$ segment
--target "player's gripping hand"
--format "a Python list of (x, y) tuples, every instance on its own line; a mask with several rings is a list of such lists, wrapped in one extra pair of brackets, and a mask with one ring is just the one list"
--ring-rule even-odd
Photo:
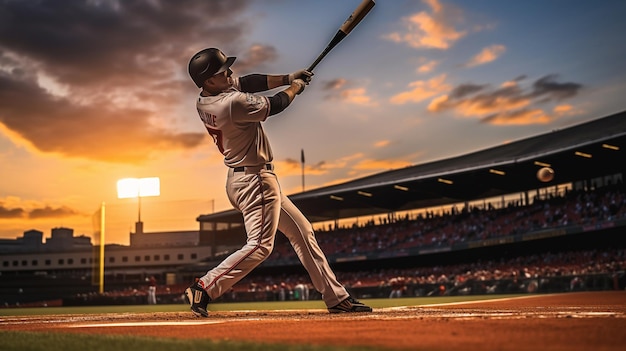
[(311, 80), (314, 73), (311, 72), (305, 69), (302, 69), (289, 74), (289, 81), (290, 85), (295, 79), (302, 79), (305, 84), (309, 84)]
[(291, 83), (291, 87), (295, 92), (296, 95), (298, 95), (304, 91), (306, 84), (302, 79), (294, 79)]

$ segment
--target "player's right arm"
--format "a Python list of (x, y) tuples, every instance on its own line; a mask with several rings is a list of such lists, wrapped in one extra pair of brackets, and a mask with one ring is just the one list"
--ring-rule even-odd
[(289, 106), (294, 99), (296, 95), (300, 94), (304, 90), (306, 83), (300, 79), (296, 79), (291, 83), (290, 87), (278, 93), (271, 97), (269, 97), (270, 109), (269, 115), (271, 116), (277, 114), (281, 112), (288, 106)]
[(270, 97), (244, 92), (237, 92), (231, 95), (232, 96), (230, 109), (232, 118), (237, 121), (244, 122), (264, 121), (268, 117), (279, 113), (289, 106), (294, 99), (296, 95), (300, 94), (304, 89), (306, 84), (301, 79), (295, 79), (289, 87)]
[[(289, 106), (294, 99), (296, 95), (300, 94), (304, 89), (307, 83), (301, 79), (294, 79), (289, 83), (289, 87), (268, 98), (269, 106), (269, 111), (268, 116), (272, 116), (281, 112)], [(270, 78), (265, 79), (264, 77), (279, 77), (277, 76), (253, 75), (247, 75), (249, 76), (240, 77), (235, 80), (235, 87), (243, 93), (252, 96), (257, 96), (252, 94), (254, 92), (268, 90), (267, 87)]]
[(291, 85), (294, 80), (299, 79), (303, 80), (307, 85), (311, 80), (313, 73), (303, 69), (289, 74), (283, 75), (250, 74), (239, 78), (239, 91), (253, 93), (270, 90), (285, 85)]

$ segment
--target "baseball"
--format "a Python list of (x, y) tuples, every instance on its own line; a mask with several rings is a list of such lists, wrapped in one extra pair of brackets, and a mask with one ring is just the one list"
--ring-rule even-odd
[(540, 169), (539, 169), (537, 173), (537, 177), (540, 181), (545, 182), (550, 182), (554, 177), (554, 171), (552, 168), (548, 167), (544, 167)]

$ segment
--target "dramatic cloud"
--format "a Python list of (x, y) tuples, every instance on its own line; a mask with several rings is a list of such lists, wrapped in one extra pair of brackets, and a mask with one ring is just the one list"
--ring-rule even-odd
[(431, 72), (436, 68), (439, 63), (438, 61), (432, 60), (428, 60), (430, 61), (421, 62), (417, 69), (417, 73), (427, 73)]
[(175, 133), (150, 124), (151, 112), (145, 109), (124, 108), (113, 106), (105, 101), (96, 101), (89, 105), (81, 105), (64, 98), (53, 97), (34, 84), (23, 83), (18, 80), (8, 80), (0, 75), (0, 101), (8, 102), (0, 105), (0, 122), (40, 151), (64, 155), (119, 162), (131, 162), (146, 159), (155, 152), (194, 147), (206, 136), (202, 133)]
[(573, 108), (571, 105), (557, 105), (553, 110), (554, 112), (562, 115), (566, 115), (572, 113), (574, 109)]
[(8, 207), (4, 204), (0, 203), (0, 219), (16, 219), (27, 218), (31, 219), (52, 218), (61, 218), (71, 216), (80, 215), (80, 213), (68, 207), (64, 206), (58, 208), (54, 208), (49, 206), (27, 210), (21, 207), (11, 208)]
[(54, 208), (47, 206), (43, 208), (33, 209), (29, 214), (29, 218), (33, 219), (46, 218), (61, 218), (71, 216), (78, 215), (79, 213), (69, 208), (64, 206), (59, 208)]
[(540, 98), (545, 100), (554, 99), (561, 100), (576, 95), (582, 86), (576, 83), (559, 83), (554, 80), (559, 77), (556, 75), (548, 75), (534, 82), (533, 86), (533, 90), (530, 95), (535, 98)]
[[(208, 38), (214, 38), (212, 43), (232, 55), (242, 56), (237, 61), (238, 68), (245, 70), (276, 58), (277, 54), (273, 48), (256, 44), (247, 49), (238, 46), (247, 28), (246, 23), (236, 17), (248, 3), (242, 0), (204, 1), (185, 0), (177, 1), (109, 1), (69, 0), (9, 1), (0, 4), (0, 123), (12, 132), (10, 137), (44, 152), (66, 156), (118, 162), (138, 162), (163, 152), (194, 148), (206, 137), (204, 132), (191, 133), (177, 130), (180, 100), (192, 94), (195, 88), (187, 77), (186, 64), (193, 53), (205, 47)], [(207, 13), (211, 15), (211, 21), (206, 20)]]
[(381, 140), (376, 142), (375, 141), (374, 145), (376, 148), (380, 148), (388, 146), (391, 142), (392, 141), (386, 140)]
[(417, 103), (449, 90), (450, 86), (445, 83), (446, 75), (443, 74), (426, 81), (416, 81), (409, 84), (410, 91), (403, 92), (391, 97), (390, 102), (396, 104)]
[[(274, 162), (280, 170), (280, 173), (284, 176), (302, 175), (302, 165), (300, 161), (294, 159), (288, 158), (283, 161), (276, 161)], [(325, 166), (325, 161), (323, 161), (313, 164), (305, 164), (305, 175), (320, 175), (328, 173), (328, 171)]]
[(368, 96), (365, 88), (356, 88), (354, 89), (347, 89), (340, 92), (339, 96), (342, 101), (352, 104), (368, 106), (375, 106), (378, 104), (372, 100), (370, 96)]
[(400, 160), (386, 159), (378, 160), (369, 159), (358, 162), (352, 169), (359, 170), (372, 170), (379, 171), (395, 169), (403, 168), (411, 165), (411, 163), (404, 161)]
[(385, 36), (385, 38), (397, 43), (403, 43), (414, 48), (424, 48), (447, 49), (451, 47), (453, 43), (466, 35), (466, 31), (458, 30), (455, 26), (463, 21), (463, 15), (462, 11), (450, 5), (441, 3), (437, 0), (424, 0), (423, 2), (431, 8), (431, 12), (423, 11), (405, 18), (402, 21), (405, 27), (404, 32), (394, 32)]
[(347, 80), (346, 80), (342, 78), (337, 78), (339, 79), (329, 80), (331, 81), (322, 82), (322, 89), (325, 90), (339, 90), (343, 88), (347, 83)]
[(518, 84), (526, 77), (522, 76), (507, 82), (492, 90), (489, 85), (462, 84), (451, 90), (448, 94), (439, 96), (433, 99), (428, 106), (429, 111), (436, 112), (453, 109), (458, 115), (469, 117), (479, 117), (483, 123), (498, 124), (542, 124), (549, 123), (555, 118), (570, 112), (572, 108), (565, 105), (554, 106), (552, 113), (548, 113), (536, 106), (540, 104), (559, 101), (576, 96), (583, 85), (575, 83), (560, 83), (556, 81), (557, 75), (547, 75), (537, 80), (527, 89)]
[(470, 61), (465, 64), (466, 67), (472, 67), (488, 63), (494, 61), (500, 57), (506, 51), (506, 47), (502, 45), (493, 45), (483, 49), (480, 53), (473, 57)]
[(246, 51), (239, 54), (242, 58), (238, 57), (233, 66), (233, 70), (236, 70), (238, 75), (243, 75), (249, 73), (254, 69), (262, 68), (267, 63), (273, 61), (278, 57), (278, 53), (274, 47), (258, 44), (250, 46)]
[(356, 86), (356, 83), (348, 81), (342, 78), (338, 78), (330, 81), (322, 82), (322, 89), (326, 92), (325, 99), (328, 100), (337, 100), (351, 104), (367, 106), (375, 106), (378, 104), (367, 94), (367, 90), (363, 87)]
[(482, 123), (497, 125), (517, 125), (540, 124), (546, 124), (552, 121), (553, 117), (547, 114), (543, 110), (537, 109), (518, 109), (520, 110), (504, 111), (495, 113), (481, 119)]
[(0, 219), (9, 219), (20, 218), (24, 217), (25, 213), (25, 211), (21, 208), (8, 208), (1, 204), (0, 205)]

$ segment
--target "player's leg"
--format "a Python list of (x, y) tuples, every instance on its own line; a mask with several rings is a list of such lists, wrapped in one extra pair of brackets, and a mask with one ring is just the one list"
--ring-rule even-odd
[(329, 264), (315, 237), (311, 224), (301, 212), (286, 196), (282, 195), (280, 219), (278, 229), (286, 235), (303, 265), (309, 274), (315, 288), (320, 292), (325, 303), (331, 312), (364, 312), (371, 311), (370, 308), (351, 298), (343, 285), (337, 281), (336, 277)]
[(234, 203), (238, 204), (238, 209), (242, 212), (247, 236), (247, 242), (242, 248), (232, 254), (216, 267), (200, 279), (205, 289), (212, 299), (219, 297), (267, 258), (273, 249), (274, 239), (277, 228), (280, 211), (279, 187), (276, 178), (266, 171), (259, 174), (249, 174), (235, 175), (227, 180), (228, 193)]
[(327, 306), (333, 306), (339, 303), (349, 295), (343, 285), (338, 282), (334, 273), (330, 267), (323, 252), (316, 241), (311, 224), (301, 212), (286, 196), (282, 196), (280, 217), (278, 229), (288, 238), (296, 253), (309, 275), (314, 286), (321, 294)]
[(279, 188), (277, 180), (272, 174), (265, 172), (256, 175), (250, 174), (235, 175), (227, 179), (227, 192), (232, 202), (237, 204), (237, 208), (242, 212), (247, 236), (246, 244), (240, 249), (229, 256), (216, 267), (212, 269), (199, 279), (198, 284), (208, 295), (211, 301), (216, 299), (227, 291), (268, 257), (272, 251), (280, 213)]

